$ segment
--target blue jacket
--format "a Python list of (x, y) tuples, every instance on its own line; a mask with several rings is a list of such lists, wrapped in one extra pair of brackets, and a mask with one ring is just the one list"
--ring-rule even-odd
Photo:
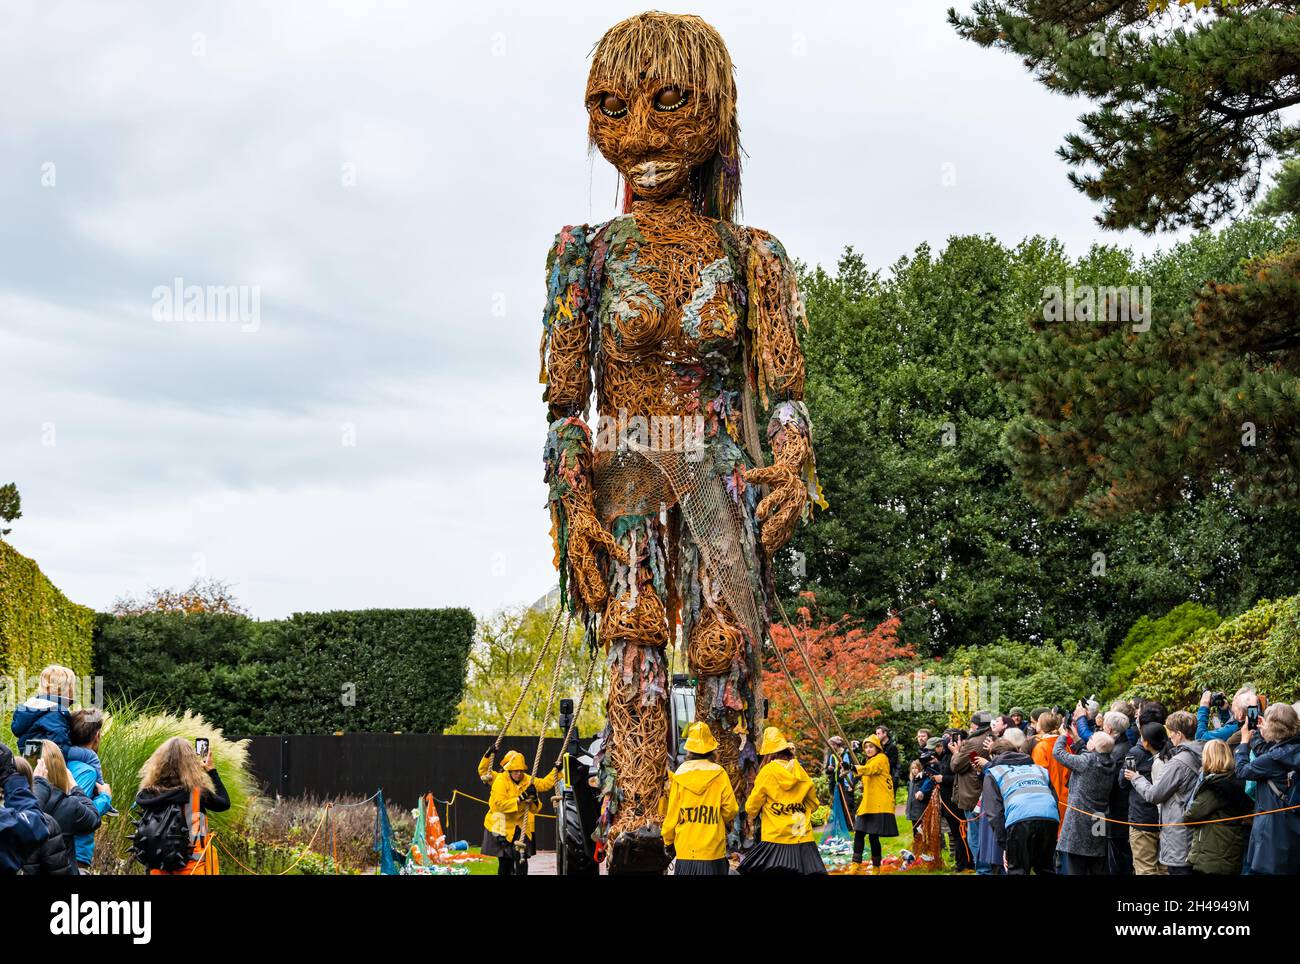
[(987, 818), (998, 843), (1005, 848), (1006, 829), (1024, 820), (1041, 819), (1059, 822), (1058, 801), (1047, 772), (1043, 767), (1034, 764), (1031, 757), (1023, 753), (1010, 751), (996, 756), (985, 769), (981, 805), (982, 815)]
[[(1267, 744), (1256, 730), (1249, 746), (1242, 743), (1237, 747), (1236, 758), (1237, 776), (1256, 781), (1256, 814), (1289, 806), (1292, 795), (1299, 801), (1300, 797), (1288, 784), (1288, 776), (1300, 781), (1300, 737), (1276, 744)], [(1252, 874), (1300, 874), (1300, 809), (1285, 812), (1259, 815), (1254, 818), (1246, 855), (1246, 864)]]
[(4, 805), (0, 807), (0, 875), (14, 875), (22, 868), (25, 858), (49, 837), (49, 831), (38, 803), (25, 777), (15, 772), (4, 781)]
[[(82, 791), (90, 798), (100, 818), (111, 808), (111, 795), (104, 793), (96, 793), (96, 786), (100, 781), (94, 767), (87, 763), (79, 761), (68, 762), (69, 771)], [(94, 849), (94, 832), (77, 835), (75, 839), (75, 859), (78, 864), (90, 865), (93, 859)]]
[(48, 740), (55, 743), (66, 758), (70, 748), (69, 732), (70, 716), (68, 709), (70, 701), (63, 697), (53, 697), (48, 694), (40, 693), (14, 710), (11, 728), (20, 748), (29, 741)]
[(1240, 729), (1241, 724), (1234, 720), (1215, 729), (1209, 729), (1209, 720), (1210, 708), (1206, 706), (1200, 706), (1197, 711), (1197, 724), (1195, 741), (1205, 742), (1213, 739), (1226, 740)]

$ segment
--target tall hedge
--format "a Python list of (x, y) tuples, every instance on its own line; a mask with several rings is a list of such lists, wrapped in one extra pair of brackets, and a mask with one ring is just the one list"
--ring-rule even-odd
[(82, 678), (92, 674), (92, 634), (94, 615), (92, 610), (69, 601), (45, 576), (34, 561), (20, 554), (7, 543), (0, 539), (0, 676), (16, 677), (21, 670), (33, 681), (45, 665), (56, 662), (70, 667)]
[(172, 707), (192, 709), (234, 735), (384, 731), (438, 732), (453, 724), (465, 681), (466, 663), (475, 630), (474, 616), (466, 609), (379, 609), (301, 614), (279, 621), (255, 621), (239, 615), (162, 613), (122, 617), (100, 616), (95, 633), (95, 653), (108, 692)]

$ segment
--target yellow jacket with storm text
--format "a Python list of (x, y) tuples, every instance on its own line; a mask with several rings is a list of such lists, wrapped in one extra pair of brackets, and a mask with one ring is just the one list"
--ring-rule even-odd
[[(486, 783), (490, 778), (491, 784), (487, 813), (484, 820), (484, 827), (492, 834), (503, 837), (508, 841), (513, 841), (516, 829), (522, 824), (525, 836), (533, 836), (535, 827), (535, 814), (542, 809), (540, 795), (552, 790), (560, 774), (554, 768), (547, 776), (534, 778), (526, 774), (521, 781), (515, 783), (504, 769), (492, 776), (490, 754), (479, 763), (479, 775)], [(535, 786), (540, 799), (528, 805), (521, 799), (529, 784)]]
[(761, 768), (744, 807), (752, 820), (760, 816), (762, 841), (780, 844), (797, 844), (814, 841), (811, 818), (819, 803), (812, 780), (797, 760), (772, 760)]
[(716, 860), (727, 857), (726, 837), (728, 825), (739, 812), (739, 806), (728, 776), (722, 767), (708, 760), (698, 759), (684, 762), (672, 776), (669, 796), (661, 831), (665, 845), (674, 845), (678, 860)]
[(886, 813), (893, 813), (895, 806), (895, 796), (889, 761), (885, 753), (878, 752), (856, 768), (857, 775), (862, 779), (863, 793), (856, 814)]

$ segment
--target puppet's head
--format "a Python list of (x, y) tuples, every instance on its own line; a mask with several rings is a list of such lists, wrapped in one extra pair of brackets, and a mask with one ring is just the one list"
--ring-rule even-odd
[(731, 221), (740, 201), (740, 148), (733, 63), (719, 33), (699, 17), (650, 11), (630, 18), (613, 26), (596, 45), (586, 91), (590, 140), (622, 175), (630, 198), (660, 199), (688, 196), (698, 213)]

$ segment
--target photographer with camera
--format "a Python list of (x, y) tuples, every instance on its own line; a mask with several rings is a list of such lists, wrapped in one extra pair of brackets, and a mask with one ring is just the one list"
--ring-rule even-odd
[(1261, 717), (1259, 702), (1247, 705), (1242, 722), (1241, 741), (1236, 750), (1236, 774), (1244, 780), (1255, 781), (1255, 813), (1245, 859), (1246, 872), (1252, 874), (1300, 874), (1300, 810), (1283, 810), (1300, 804), (1300, 721), (1294, 708), (1287, 704), (1271, 704)]
[[(1225, 693), (1213, 691), (1207, 688), (1203, 691), (1197, 711), (1196, 740), (1204, 742), (1216, 739), (1227, 740), (1238, 732), (1244, 719), (1246, 704), (1257, 703), (1257, 698), (1253, 686), (1243, 685), (1231, 699), (1230, 717), (1228, 709), (1229, 705)], [(1221, 725), (1213, 729), (1209, 726), (1211, 709), (1216, 711)]]
[[(1131, 875), (1133, 871), (1133, 860), (1129, 838), (1129, 828), (1126, 823), (1129, 809), (1130, 784), (1122, 778), (1123, 765), (1130, 752), (1128, 733), (1130, 724), (1128, 715), (1113, 707), (1122, 706), (1127, 708), (1127, 704), (1121, 702), (1113, 705), (1111, 710), (1101, 717), (1102, 731), (1110, 736), (1115, 743), (1111, 753), (1116, 766), (1116, 778), (1111, 790), (1107, 814), (1110, 819), (1107, 824), (1107, 856), (1108, 872), (1112, 875)], [(1086, 716), (1079, 716), (1077, 726), (1080, 737), (1086, 741), (1092, 737), (1093, 731)]]
[[(1107, 872), (1107, 836), (1094, 832), (1095, 821), (1106, 814), (1118, 768), (1111, 755), (1114, 748), (1114, 739), (1106, 733), (1094, 732), (1086, 742), (1083, 753), (1071, 753), (1067, 748), (1067, 733), (1063, 731), (1057, 738), (1053, 751), (1053, 758), (1071, 771), (1067, 809), (1056, 848), (1060, 857), (1062, 873), (1070, 875), (1101, 875)], [(1087, 704), (1081, 699), (1077, 710), (1081, 714), (1085, 711)]]

